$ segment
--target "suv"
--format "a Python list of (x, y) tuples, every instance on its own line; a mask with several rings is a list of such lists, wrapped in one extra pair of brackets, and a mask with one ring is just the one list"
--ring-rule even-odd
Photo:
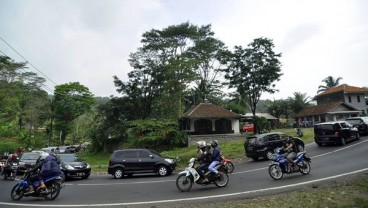
[(352, 125), (357, 128), (360, 134), (368, 134), (368, 117), (354, 117), (350, 118), (347, 118), (346, 121)]
[(175, 170), (176, 166), (176, 162), (171, 158), (164, 158), (158, 153), (152, 150), (146, 149), (124, 149), (114, 151), (109, 161), (108, 173), (119, 179), (126, 175), (131, 176), (138, 173), (156, 173), (160, 176), (165, 176), (171, 174)]
[(283, 133), (277, 132), (271, 132), (273, 133), (269, 133), (254, 135), (247, 137), (245, 142), (244, 145), (245, 152), (247, 157), (251, 158), (256, 161), (261, 157), (267, 159), (271, 159), (275, 149), (284, 145), (282, 138), (284, 135), (291, 137), (292, 139), (295, 143), (299, 152), (304, 151), (304, 143), (301, 139), (293, 137), (290, 136)]
[(318, 146), (322, 146), (323, 144), (338, 143), (342, 145), (345, 145), (347, 141), (355, 140), (359, 140), (360, 139), (360, 135), (357, 128), (354, 127), (347, 122), (345, 121), (336, 121), (332, 122), (327, 122), (321, 123), (314, 125), (314, 139)]

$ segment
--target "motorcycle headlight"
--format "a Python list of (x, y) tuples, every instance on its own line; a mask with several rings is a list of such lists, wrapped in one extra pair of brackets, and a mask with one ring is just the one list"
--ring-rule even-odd
[(70, 165), (65, 165), (65, 168), (69, 170), (74, 170), (74, 167)]
[(165, 158), (167, 159), (164, 160), (170, 164), (173, 164), (174, 162), (174, 160), (172, 159)]

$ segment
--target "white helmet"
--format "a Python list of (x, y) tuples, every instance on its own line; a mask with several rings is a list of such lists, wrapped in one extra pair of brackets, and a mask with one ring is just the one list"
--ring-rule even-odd
[(40, 154), (40, 158), (38, 159), (43, 160), (48, 156), (49, 156), (49, 153), (45, 152), (43, 152)]
[(206, 146), (206, 142), (202, 140), (200, 141), (198, 141), (197, 144), (198, 148), (201, 148)]

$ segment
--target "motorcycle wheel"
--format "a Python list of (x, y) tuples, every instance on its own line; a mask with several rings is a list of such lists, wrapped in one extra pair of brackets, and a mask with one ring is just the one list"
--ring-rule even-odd
[(300, 172), (304, 175), (306, 175), (310, 173), (311, 169), (310, 163), (304, 160), (303, 159), (300, 163), (302, 164), (300, 166), (299, 164), (300, 170)]
[(273, 164), (269, 166), (269, 174), (274, 180), (278, 180), (282, 178), (283, 176), (283, 172), (280, 166), (276, 165), (277, 164)]
[(228, 182), (229, 182), (229, 178), (228, 174), (222, 171), (217, 172), (221, 175), (219, 176), (214, 176), (217, 177), (215, 181), (214, 180), (214, 184), (218, 187), (223, 187), (227, 186)]
[(227, 162), (225, 165), (229, 174), (231, 174), (234, 170), (234, 164), (231, 162)]
[(15, 201), (16, 201), (20, 200), (23, 196), (26, 190), (27, 189), (23, 186), (19, 186), (21, 185), (17, 184), (12, 188), (11, 193), (11, 199)]
[(190, 191), (192, 186), (194, 182), (192, 177), (187, 177), (185, 173), (181, 174), (179, 174), (176, 180), (176, 187), (182, 192), (186, 192)]
[(60, 193), (60, 190), (61, 188), (59, 183), (55, 181), (53, 181), (51, 182), (46, 185), (46, 190), (44, 191), (48, 191), (47, 192), (44, 198), (47, 200), (53, 200), (57, 198)]

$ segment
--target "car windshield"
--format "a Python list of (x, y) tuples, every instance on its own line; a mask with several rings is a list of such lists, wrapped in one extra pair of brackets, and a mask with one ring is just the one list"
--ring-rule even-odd
[(23, 160), (37, 160), (39, 158), (39, 154), (35, 153), (30, 154), (24, 153), (21, 158)]
[(81, 161), (77, 156), (73, 155), (60, 154), (59, 156), (61, 160), (61, 161), (66, 162), (77, 162)]
[(160, 153), (157, 152), (153, 150), (149, 150), (150, 152), (156, 155), (161, 157)]
[(361, 120), (359, 119), (348, 119), (347, 121), (351, 124), (360, 124)]

